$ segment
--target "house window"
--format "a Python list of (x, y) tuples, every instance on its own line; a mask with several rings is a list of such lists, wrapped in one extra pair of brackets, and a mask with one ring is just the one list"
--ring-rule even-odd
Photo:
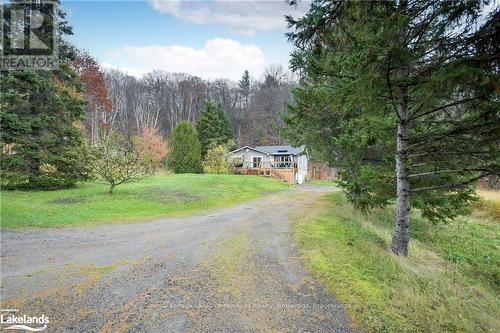
[(241, 156), (234, 156), (232, 159), (232, 163), (233, 167), (243, 167), (243, 157)]
[(254, 168), (258, 168), (261, 167), (262, 163), (262, 157), (260, 156), (253, 156), (252, 159), (252, 163)]
[(277, 155), (279, 156), (275, 156), (276, 167), (279, 168), (291, 168), (292, 164), (292, 156), (288, 155)]

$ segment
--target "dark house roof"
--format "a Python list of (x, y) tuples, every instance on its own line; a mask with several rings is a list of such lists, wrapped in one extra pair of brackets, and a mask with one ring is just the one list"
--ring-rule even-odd
[(258, 150), (266, 152), (271, 155), (299, 155), (303, 153), (305, 149), (304, 145), (297, 147), (293, 147), (289, 145), (284, 145), (286, 146), (256, 146), (255, 149)]

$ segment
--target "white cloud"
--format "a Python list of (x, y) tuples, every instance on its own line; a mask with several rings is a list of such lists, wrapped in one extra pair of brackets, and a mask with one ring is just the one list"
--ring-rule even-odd
[(116, 66), (106, 62), (100, 62), (101, 67), (105, 69), (116, 69), (129, 75), (133, 76), (137, 78), (141, 78), (145, 74), (149, 71), (148, 70), (125, 66)]
[(248, 35), (255, 35), (256, 31), (284, 31), (286, 28), (285, 15), (300, 16), (306, 12), (310, 5), (310, 1), (301, 1), (297, 7), (288, 5), (284, 0), (250, 1), (233, 0), (195, 1), (165, 0), (148, 0), (153, 9), (163, 14), (169, 14), (186, 21), (198, 24), (208, 24), (212, 23), (224, 25), (241, 34)]
[(222, 78), (239, 79), (245, 68), (252, 72), (261, 73), (266, 65), (264, 55), (260, 48), (254, 44), (242, 44), (235, 40), (219, 38), (206, 41), (203, 47), (199, 49), (177, 45), (125, 46), (108, 52), (108, 56), (113, 59), (112, 63), (128, 64), (120, 68), (135, 76), (139, 76), (148, 71), (155, 70), (162, 70), (172, 72), (184, 72), (206, 78)]

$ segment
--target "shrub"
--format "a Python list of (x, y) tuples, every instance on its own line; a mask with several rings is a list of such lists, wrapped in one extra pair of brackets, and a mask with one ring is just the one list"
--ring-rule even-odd
[(151, 158), (155, 167), (160, 168), (164, 166), (166, 157), (168, 152), (166, 144), (161, 135), (159, 134), (157, 129), (152, 127), (146, 127), (143, 131), (142, 135), (135, 137), (133, 141), (134, 147), (143, 158)]
[(203, 165), (205, 173), (216, 174), (225, 174), (230, 173), (230, 169), (226, 154), (226, 150), (224, 146), (220, 145), (212, 147), (208, 150), (204, 160)]

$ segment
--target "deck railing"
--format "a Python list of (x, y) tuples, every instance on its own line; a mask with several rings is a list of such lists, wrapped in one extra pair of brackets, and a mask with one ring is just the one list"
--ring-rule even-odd
[(259, 169), (296, 169), (297, 167), (297, 163), (292, 161), (286, 162), (280, 162), (274, 161), (276, 162), (245, 162), (237, 164), (232, 164), (233, 168), (244, 169), (252, 169), (250, 168)]

